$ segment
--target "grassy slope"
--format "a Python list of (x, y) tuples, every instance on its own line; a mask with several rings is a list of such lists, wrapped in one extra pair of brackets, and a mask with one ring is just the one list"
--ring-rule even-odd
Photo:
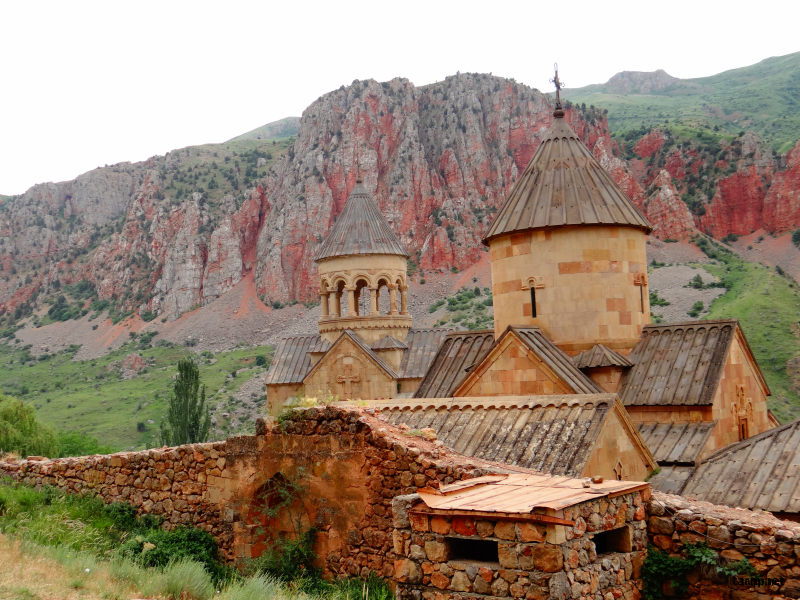
[(651, 128), (656, 126), (683, 127), (699, 130), (718, 128), (718, 133), (731, 135), (743, 130), (753, 130), (762, 136), (778, 153), (785, 153), (800, 137), (800, 52), (784, 56), (769, 58), (754, 65), (702, 78), (682, 80), (673, 87), (652, 94), (615, 94), (604, 85), (594, 85), (567, 91), (565, 97), (572, 102), (600, 106), (609, 110), (609, 123), (614, 134), (621, 133), (642, 127)]
[[(0, 344), (0, 390), (35, 405), (40, 419), (60, 431), (75, 431), (96, 437), (100, 442), (117, 449), (141, 448), (159, 443), (158, 428), (170, 394), (178, 360), (192, 353), (187, 347), (157, 347), (140, 350), (134, 341), (104, 357), (88, 361), (73, 361), (71, 352), (63, 352), (41, 360), (25, 360), (27, 352)], [(271, 357), (272, 347), (257, 347), (220, 353), (211, 358), (196, 355), (202, 380), (207, 387), (209, 402), (212, 406), (230, 400), (231, 395), (254, 374), (262, 372), (264, 368), (255, 366), (255, 357), (260, 354)], [(133, 352), (138, 352), (151, 366), (131, 379), (123, 379), (120, 367), (121, 359)], [(138, 422), (145, 423), (148, 430), (144, 432), (137, 431)], [(246, 369), (231, 378), (231, 371)]]
[(786, 364), (791, 357), (800, 355), (800, 330), (797, 325), (800, 312), (800, 291), (797, 284), (762, 265), (747, 262), (735, 257), (728, 257), (722, 263), (700, 265), (711, 273), (725, 280), (730, 286), (729, 290), (713, 302), (705, 319), (738, 318), (772, 392), (770, 407), (782, 422), (800, 417), (800, 399), (796, 390), (792, 390)]

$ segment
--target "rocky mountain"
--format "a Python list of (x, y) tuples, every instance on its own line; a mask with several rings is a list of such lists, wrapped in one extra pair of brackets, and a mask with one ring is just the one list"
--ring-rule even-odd
[[(125, 163), (97, 169), (68, 182), (39, 185), (0, 204), (0, 306), (8, 324), (28, 315), (41, 324), (108, 309), (115, 320), (135, 311), (145, 319), (170, 319), (216, 300), (247, 277), (263, 302), (315, 301), (316, 287), (312, 256), (339, 213), (357, 176), (362, 176), (411, 253), (411, 268), (422, 271), (464, 269), (485, 255), (480, 239), (511, 185), (538, 147), (540, 133), (550, 124), (552, 107), (546, 95), (511, 80), (485, 75), (461, 74), (418, 88), (404, 78), (386, 82), (360, 81), (324, 95), (305, 110), (293, 139), (262, 139), (266, 132), (246, 134), (227, 143), (181, 149), (141, 163)], [(656, 235), (664, 239), (690, 239), (699, 229), (721, 239), (763, 228), (780, 234), (800, 225), (800, 149), (781, 157), (750, 132), (715, 141), (683, 137), (668, 129), (641, 130), (612, 138), (605, 110), (572, 102), (566, 118), (602, 164), (656, 226)], [(274, 130), (284, 132), (293, 125), (288, 121)]]

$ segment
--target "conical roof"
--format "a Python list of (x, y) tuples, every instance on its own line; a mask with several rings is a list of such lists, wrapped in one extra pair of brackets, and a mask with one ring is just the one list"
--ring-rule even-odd
[(316, 261), (337, 256), (381, 254), (408, 256), (406, 251), (384, 218), (376, 204), (367, 192), (361, 181), (358, 180), (345, 205), (344, 209), (326, 238), (322, 243), (315, 258)]
[(497, 236), (514, 232), (571, 225), (621, 225), (641, 228), (649, 232), (652, 227), (601, 166), (563, 118), (563, 111), (556, 109), (553, 123), (546, 133), (536, 153), (509, 193), (505, 204), (498, 214), (484, 239), (485, 243)]

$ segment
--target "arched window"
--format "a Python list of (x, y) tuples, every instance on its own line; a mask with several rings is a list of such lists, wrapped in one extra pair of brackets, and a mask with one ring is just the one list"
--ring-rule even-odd
[(390, 310), (390, 297), (388, 285), (388, 281), (384, 278), (381, 278), (378, 282), (378, 310), (380, 314), (385, 315), (389, 314)]
[(368, 283), (365, 279), (360, 279), (356, 281), (355, 288), (355, 292), (356, 314), (359, 316), (366, 316), (371, 313), (370, 298), (370, 293)]

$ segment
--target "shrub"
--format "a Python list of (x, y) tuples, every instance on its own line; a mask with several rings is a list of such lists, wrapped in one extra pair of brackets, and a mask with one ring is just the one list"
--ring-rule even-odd
[(58, 452), (58, 443), (52, 430), (46, 426), (38, 422), (34, 408), (13, 397), (0, 395), (0, 452), (12, 452), (22, 456), (35, 455), (55, 456)]
[(161, 596), (170, 600), (206, 600), (213, 595), (214, 587), (210, 576), (202, 564), (188, 560), (179, 560), (165, 566), (162, 571), (152, 578), (145, 589), (148, 596)]
[(267, 359), (265, 355), (257, 355), (255, 358), (255, 365), (261, 367), (266, 367), (267, 365)]
[(301, 533), (297, 539), (290, 539), (282, 538), (263, 554), (249, 563), (247, 570), (252, 573), (270, 576), (280, 581), (287, 582), (295, 581), (308, 582), (320, 579), (319, 569), (313, 564), (316, 558), (313, 548), (316, 531), (313, 527)]
[[(800, 229), (795, 229), (792, 234), (792, 238), (791, 238), (794, 245), (799, 249), (800, 249)], [(763, 240), (763, 235), (759, 240), (759, 241)]]
[(208, 532), (195, 528), (182, 526), (170, 531), (159, 529), (153, 529), (139, 534), (127, 540), (121, 549), (123, 555), (131, 558), (140, 565), (147, 567), (166, 567), (176, 560), (190, 560), (203, 565), (210, 574), (217, 578), (221, 577), (226, 573), (226, 569), (218, 560), (217, 546), (214, 539)]
[(688, 315), (694, 318), (698, 317), (705, 307), (703, 301), (696, 301), (693, 305), (691, 309), (687, 313)]
[(95, 438), (87, 435), (74, 432), (62, 432), (57, 435), (58, 453), (58, 457), (83, 456), (94, 454), (105, 454), (112, 453), (114, 450), (110, 447), (102, 444)]

